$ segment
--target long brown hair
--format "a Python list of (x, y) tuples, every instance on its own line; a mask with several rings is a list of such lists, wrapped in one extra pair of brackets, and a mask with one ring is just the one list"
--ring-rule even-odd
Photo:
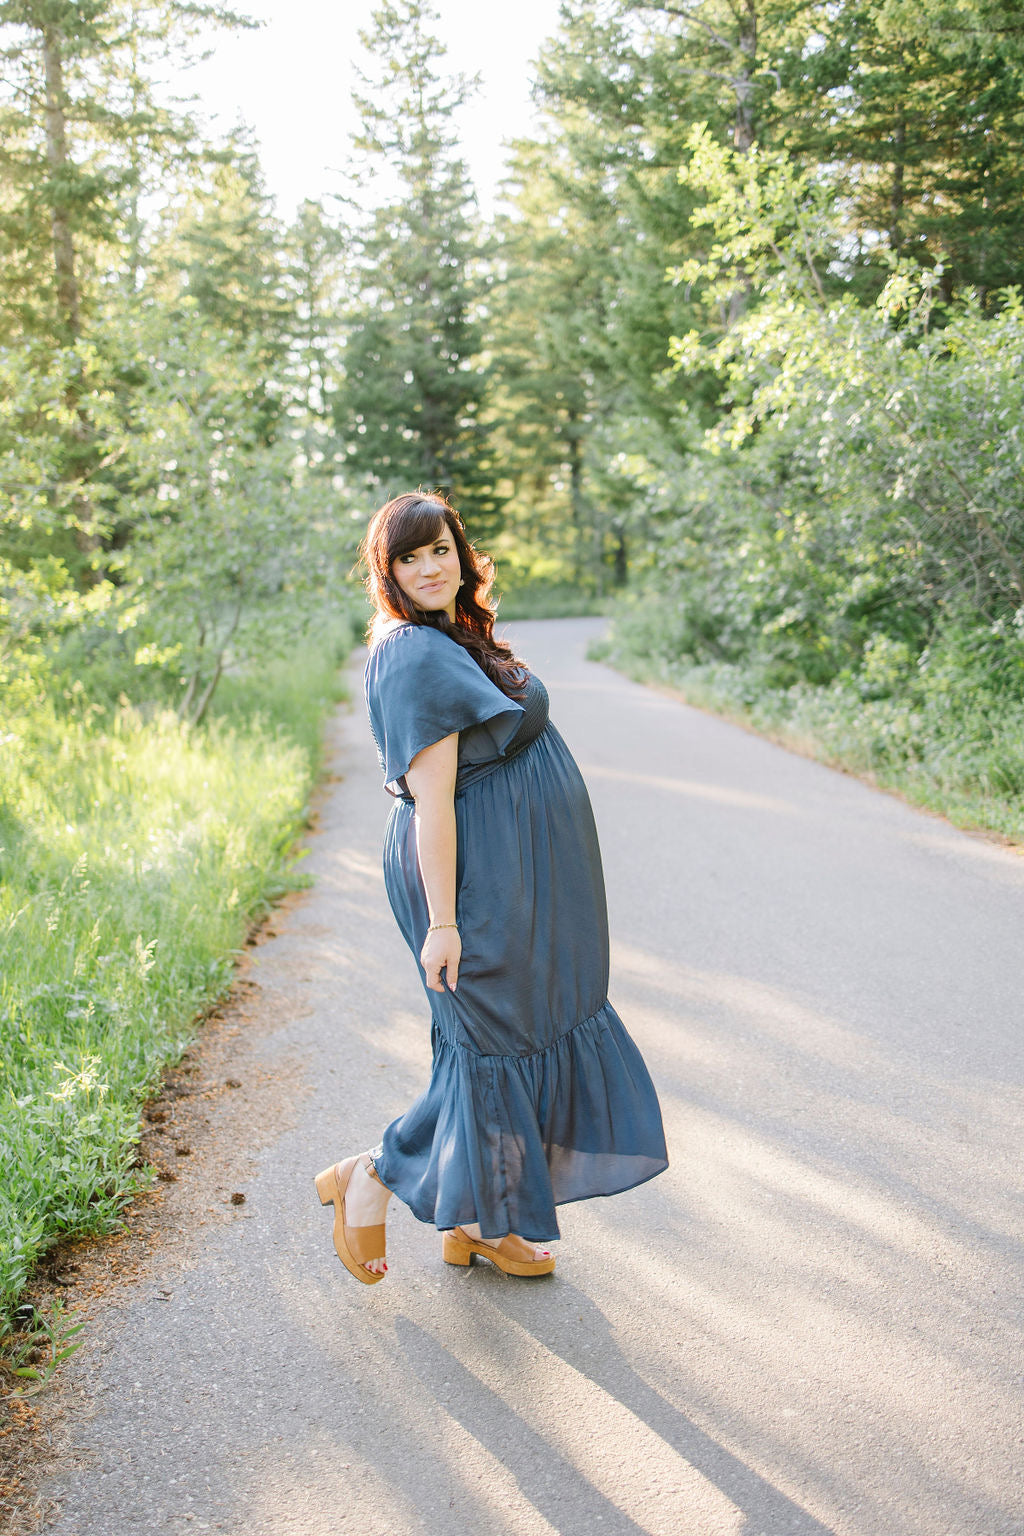
[[(526, 689), (527, 671), (506, 643), (493, 637), (496, 610), (489, 598), (494, 579), (493, 561), (470, 544), (461, 518), (445, 497), (418, 492), (403, 494), (388, 501), (372, 518), (360, 550), (368, 568), (365, 586), (376, 611), (367, 638), (374, 639), (387, 619), (438, 628), (468, 651), (484, 672), (506, 696), (519, 699)], [(462, 582), (456, 596), (456, 610), (454, 622), (443, 610), (435, 612), (417, 608), (397, 584), (392, 571), (395, 560), (413, 550), (435, 541), (446, 527), (459, 554)]]

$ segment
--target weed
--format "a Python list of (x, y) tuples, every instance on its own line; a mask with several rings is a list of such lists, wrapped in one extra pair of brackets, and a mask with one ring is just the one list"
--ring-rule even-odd
[(31, 1303), (17, 1309), (14, 1318), (15, 1327), (0, 1339), (0, 1367), (7, 1375), (27, 1384), (14, 1387), (7, 1395), (8, 1399), (22, 1399), (37, 1395), (50, 1384), (60, 1364), (70, 1357), (85, 1341), (79, 1337), (86, 1325), (73, 1320), (74, 1315), (66, 1313), (62, 1301), (57, 1297), (50, 1303), (46, 1312), (41, 1314)]

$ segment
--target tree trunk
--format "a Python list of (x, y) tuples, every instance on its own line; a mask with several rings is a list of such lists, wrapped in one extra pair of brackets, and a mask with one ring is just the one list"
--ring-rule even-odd
[(67, 167), (66, 102), (59, 34), (52, 27), (44, 26), (41, 31), (46, 93), (45, 114), (46, 151), (52, 182), (50, 196), (51, 225), (59, 322), (66, 341), (74, 342), (80, 334), (80, 304), (72, 230), (59, 181)]
[(906, 120), (901, 116), (897, 124), (893, 139), (894, 152), (893, 167), (893, 178), (890, 199), (890, 227), (889, 231), (890, 247), (894, 253), (899, 253), (902, 243), (901, 226), (905, 192), (905, 160)]
[(734, 148), (741, 153), (747, 153), (753, 146), (756, 136), (756, 125), (754, 101), (754, 75), (756, 70), (758, 33), (757, 0), (746, 0), (737, 14), (738, 28), (737, 46), (742, 58), (742, 67), (732, 84), (737, 102), (733, 136)]
[(220, 679), (223, 673), (225, 655), (222, 650), (217, 657), (215, 667), (192, 716), (191, 724), (198, 727), (204, 719)]
[(592, 523), (593, 559), (595, 593), (598, 598), (604, 597), (605, 585), (604, 552), (604, 531), (596, 515)]
[(624, 526), (616, 525), (614, 529), (615, 543), (613, 558), (613, 578), (615, 586), (622, 588), (626, 586), (628, 581), (628, 545), (626, 532)]
[(573, 533), (572, 559), (574, 581), (579, 582), (582, 575), (583, 558), (582, 549), (583, 519), (582, 490), (582, 466), (579, 440), (575, 428), (578, 413), (570, 409), (567, 414), (567, 431), (570, 489), (570, 514)]
[[(734, 148), (741, 154), (748, 154), (756, 141), (756, 124), (754, 94), (754, 77), (757, 65), (758, 21), (757, 0), (744, 0), (737, 12), (737, 47), (742, 60), (742, 65), (732, 83), (736, 104), (733, 134)], [(745, 283), (729, 297), (727, 327), (734, 325), (746, 307), (750, 291), (750, 283)]]
[[(45, 125), (46, 153), (51, 182), (48, 194), (50, 209), (57, 317), (56, 335), (64, 346), (73, 346), (81, 334), (80, 298), (72, 224), (64, 185), (69, 163), (67, 140), (67, 107), (60, 33), (54, 26), (43, 24), (40, 29), (45, 81)], [(90, 451), (91, 427), (81, 399), (81, 386), (76, 381), (67, 388), (64, 401), (73, 414), (62, 477), (65, 483), (75, 486), (71, 501), (75, 540), (79, 550), (88, 562), (79, 578), (84, 586), (92, 586), (100, 577), (94, 566), (101, 544), (95, 525), (95, 512), (84, 485)]]

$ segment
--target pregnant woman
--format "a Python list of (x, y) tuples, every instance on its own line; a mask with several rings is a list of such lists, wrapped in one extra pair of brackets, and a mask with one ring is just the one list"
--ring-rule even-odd
[(371, 521), (364, 545), (375, 612), (365, 679), (368, 710), (387, 789), (396, 798), (385, 833), (384, 866), (387, 893), (401, 932), (419, 962), (431, 1007), (433, 1066), (426, 1092), (386, 1129), (379, 1147), (326, 1168), (315, 1180), (322, 1203), (334, 1205), (334, 1243), (341, 1261), (357, 1279), (372, 1285), (385, 1275), (385, 1212), (391, 1193), (443, 1232), (443, 1259), (463, 1266), (482, 1256), (510, 1275), (549, 1274), (556, 1262), (545, 1245), (559, 1236), (556, 1205), (630, 1189), (665, 1170), (667, 1159), (659, 1105), (645, 1063), (608, 1000), (608, 931), (600, 853), (589, 799), (577, 765), (549, 717), (546, 688), (493, 634), (492, 563), (469, 544), (460, 517), (445, 500), (415, 493), (390, 500)]

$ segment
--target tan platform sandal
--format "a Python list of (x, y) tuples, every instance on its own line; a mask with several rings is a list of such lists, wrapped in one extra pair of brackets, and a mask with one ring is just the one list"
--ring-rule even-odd
[(538, 1276), (554, 1272), (556, 1261), (551, 1255), (543, 1259), (534, 1259), (535, 1245), (514, 1234), (509, 1234), (499, 1243), (493, 1246), (468, 1236), (459, 1226), (443, 1234), (443, 1260), (449, 1264), (467, 1266), (477, 1256), (487, 1259), (507, 1274), (519, 1276)]
[[(386, 1257), (385, 1224), (352, 1227), (345, 1221), (345, 1196), (353, 1171), (364, 1155), (359, 1154), (331, 1166), (316, 1176), (315, 1183), (322, 1205), (334, 1204), (335, 1213), (333, 1238), (338, 1257), (350, 1273), (365, 1284), (373, 1284), (385, 1278), (385, 1273), (368, 1271), (364, 1266), (367, 1262)], [(370, 1176), (381, 1182), (371, 1160), (366, 1157), (366, 1168)]]

